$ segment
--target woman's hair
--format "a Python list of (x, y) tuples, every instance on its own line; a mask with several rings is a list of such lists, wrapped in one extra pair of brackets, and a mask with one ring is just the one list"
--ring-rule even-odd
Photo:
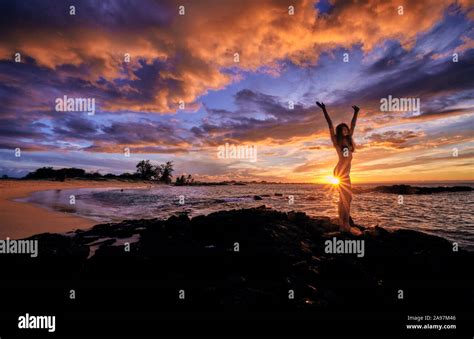
[(355, 150), (355, 143), (354, 143), (351, 135), (344, 136), (343, 133), (343, 129), (345, 126), (349, 132), (350, 130), (348, 126), (348, 125), (344, 123), (340, 123), (340, 124), (336, 126), (336, 133), (335, 131), (337, 144), (340, 148), (342, 145), (343, 139), (345, 138), (350, 149), (353, 153)]

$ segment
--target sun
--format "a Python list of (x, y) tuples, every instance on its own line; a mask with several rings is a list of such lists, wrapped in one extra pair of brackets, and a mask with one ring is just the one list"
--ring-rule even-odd
[(340, 183), (340, 179), (336, 177), (332, 176), (328, 176), (327, 178), (326, 176), (326, 181), (331, 184), (334, 185), (339, 185)]

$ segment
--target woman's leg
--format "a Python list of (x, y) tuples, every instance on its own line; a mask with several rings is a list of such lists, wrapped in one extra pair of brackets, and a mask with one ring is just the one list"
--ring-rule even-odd
[(352, 194), (351, 190), (350, 181), (342, 179), (339, 185), (339, 198), (338, 209), (340, 224), (342, 229), (348, 230), (350, 227), (349, 221), (350, 217), (350, 206), (352, 199)]
[(352, 199), (352, 195), (351, 182), (349, 176), (342, 178), (339, 187), (339, 194), (340, 200), (339, 198), (338, 208), (340, 223), (341, 230), (345, 231), (350, 232), (355, 235), (359, 235), (362, 233), (357, 228), (351, 227), (350, 222), (350, 210)]

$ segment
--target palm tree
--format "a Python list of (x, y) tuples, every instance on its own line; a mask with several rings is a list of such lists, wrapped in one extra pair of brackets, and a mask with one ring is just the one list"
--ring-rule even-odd
[(161, 168), (161, 174), (160, 181), (165, 183), (170, 184), (172, 181), (172, 172), (174, 171), (173, 166), (173, 162), (171, 161), (169, 161), (165, 163), (167, 164), (162, 164), (160, 170)]

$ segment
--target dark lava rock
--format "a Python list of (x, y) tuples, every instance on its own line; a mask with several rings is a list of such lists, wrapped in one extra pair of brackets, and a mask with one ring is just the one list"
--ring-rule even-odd
[(264, 199), (260, 196), (256, 195), (252, 198), (255, 200), (262, 200)]
[[(64, 235), (42, 233), (31, 238), (39, 240), (39, 256), (35, 259), (25, 256), (0, 255), (3, 283), (16, 284), (20, 278), (38, 285), (45, 278), (48, 285), (55, 281), (67, 281), (67, 286), (88, 287), (95, 286), (100, 293), (100, 304), (84, 292), (82, 304), (103, 308), (122, 307), (123, 299), (140, 309), (144, 299), (158, 309), (167, 310), (186, 307), (202, 310), (226, 307), (261, 309), (283, 309), (294, 308), (362, 310), (401, 310), (409, 306), (448, 310), (452, 307), (471, 307), (474, 302), (472, 268), (474, 264), (474, 253), (460, 249), (455, 253), (451, 243), (445, 239), (410, 230), (388, 231), (380, 227), (365, 229), (362, 236), (356, 237), (338, 231), (338, 227), (327, 217), (312, 218), (301, 212), (282, 213), (262, 206), (257, 208), (225, 211), (189, 218), (185, 215), (171, 217), (166, 220), (131, 220), (113, 224), (102, 224), (85, 231), (78, 231)], [(360, 240), (364, 242), (364, 256), (326, 253), (326, 243), (335, 237), (339, 240)], [(184, 288), (192, 303), (178, 306), (175, 292)], [(403, 289), (407, 298), (401, 302), (396, 297), (399, 289)], [(96, 244), (95, 254), (91, 256), (90, 244)], [(294, 291), (294, 299), (288, 299), (289, 289)], [(123, 245), (130, 240), (129, 252)]]

